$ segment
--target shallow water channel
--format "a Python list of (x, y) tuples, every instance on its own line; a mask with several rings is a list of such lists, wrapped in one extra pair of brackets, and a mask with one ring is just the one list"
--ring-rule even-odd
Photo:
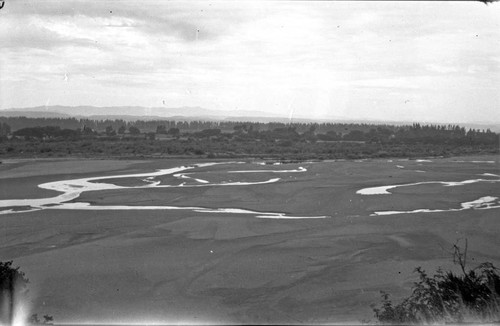
[[(238, 165), (246, 162), (220, 162), (216, 163), (203, 163), (158, 170), (152, 172), (91, 177), (56, 181), (41, 184), (37, 187), (62, 193), (54, 197), (34, 199), (18, 199), (0, 200), (0, 214), (20, 213), (41, 210), (182, 210), (204, 213), (218, 213), (245, 214), (260, 218), (291, 219), (322, 218), (330, 218), (326, 215), (314, 216), (296, 216), (281, 212), (267, 212), (235, 208), (212, 208), (193, 206), (175, 206), (165, 205), (147, 206), (125, 205), (99, 205), (86, 202), (74, 202), (83, 193), (92, 191), (138, 189), (151, 188), (175, 188), (182, 187), (186, 188), (203, 187), (237, 187), (252, 186), (284, 182), (279, 176), (296, 173), (308, 173), (307, 168), (285, 169), (279, 165), (272, 165), (263, 169), (232, 169)], [(479, 178), (456, 181), (427, 181), (402, 184), (375, 186), (356, 190), (356, 196), (383, 196), (392, 195), (391, 190), (403, 187), (417, 187), (425, 185), (440, 185), (444, 187), (452, 187), (469, 185), (477, 183), (500, 183), (500, 174), (482, 173)], [(491, 209), (500, 208), (500, 201), (498, 197), (487, 195), (471, 201), (461, 203), (459, 207), (444, 209), (435, 209), (423, 208), (405, 211), (388, 210), (371, 212), (370, 216), (422, 213), (451, 212), (472, 209)], [(192, 177), (202, 169), (216, 165), (228, 165), (228, 170), (222, 173), (228, 176), (227, 180), (218, 182)], [(238, 180), (238, 174), (252, 174), (276, 174), (276, 177), (257, 181), (232, 181), (232, 177)], [(416, 163), (432, 162), (428, 160), (417, 160)], [(403, 165), (396, 165), (396, 169), (405, 169)], [(413, 172), (426, 172), (417, 169)], [(166, 175), (170, 181), (165, 183)], [(392, 163), (392, 159), (387, 162)]]
[[(493, 177), (493, 179), (487, 178), (482, 178), (459, 181), (430, 181), (411, 183), (406, 184), (388, 185), (364, 188), (357, 191), (356, 193), (360, 195), (389, 195), (392, 193), (389, 190), (401, 187), (414, 187), (422, 185), (436, 184), (440, 184), (445, 187), (452, 187), (468, 185), (476, 183), (496, 183), (500, 182), (500, 175), (488, 173), (484, 173), (480, 176), (487, 177)], [(475, 200), (461, 203), (460, 208), (440, 209), (425, 209), (427, 208), (405, 211), (376, 211), (370, 216), (404, 214), (423, 213), (449, 212), (460, 211), (470, 209), (489, 209), (500, 208), (500, 201), (498, 197), (490, 196), (484, 196)]]
[[(244, 186), (275, 183), (281, 178), (271, 178), (265, 181), (245, 182), (227, 182), (213, 183), (206, 180), (191, 177), (189, 176), (199, 168), (222, 164), (233, 165), (241, 162), (226, 162), (224, 163), (201, 163), (188, 166), (183, 166), (167, 169), (161, 169), (154, 172), (134, 174), (128, 174), (64, 180), (40, 184), (38, 187), (63, 193), (54, 197), (35, 199), (22, 199), (0, 200), (0, 214), (19, 213), (40, 210), (55, 209), (80, 210), (190, 210), (195, 212), (210, 213), (250, 214), (258, 218), (282, 218), (291, 219), (314, 218), (326, 218), (330, 216), (294, 216), (279, 212), (263, 212), (234, 208), (212, 208), (189, 206), (143, 206), (121, 205), (94, 205), (84, 202), (71, 202), (79, 197), (82, 193), (87, 192), (105, 190), (117, 190), (151, 188), (164, 188), (185, 187)], [(274, 168), (276, 169), (256, 170), (232, 170), (225, 172), (229, 174), (244, 173), (302, 173), (308, 170), (302, 167), (296, 169), (286, 170)], [(118, 185), (105, 181), (115, 179), (130, 179), (139, 177), (144, 185), (132, 186), (126, 186)], [(163, 184), (155, 178), (171, 175), (182, 182), (178, 184)], [(194, 181), (194, 184), (185, 184), (188, 179)], [(191, 174), (185, 171), (192, 171)]]

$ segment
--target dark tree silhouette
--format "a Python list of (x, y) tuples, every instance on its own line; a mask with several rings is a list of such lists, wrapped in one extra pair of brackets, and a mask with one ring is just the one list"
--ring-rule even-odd
[(107, 136), (112, 136), (116, 135), (116, 133), (112, 126), (107, 126), (105, 130)]
[(0, 262), (0, 324), (11, 325), (13, 320), (14, 303), (23, 299), (22, 297), (27, 295), (28, 290), (27, 285), (29, 282), (24, 273), (19, 270), (19, 267), (12, 267), (13, 261), (8, 261), (6, 262)]
[(135, 127), (136, 126), (132, 126), (128, 128), (130, 129), (129, 130), (130, 134), (135, 135), (141, 134), (140, 133), (140, 132), (139, 128)]
[(5, 137), (11, 133), (11, 128), (7, 123), (3, 122), (1, 122), (0, 125), (0, 138), (3, 137)]

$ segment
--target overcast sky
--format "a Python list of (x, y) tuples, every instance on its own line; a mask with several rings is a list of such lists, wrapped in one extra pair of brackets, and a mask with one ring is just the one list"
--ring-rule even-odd
[(68, 105), (172, 107), (193, 106), (229, 111), (254, 110), (313, 118), (341, 117), (345, 118), (448, 122), (500, 122), (500, 2), (487, 5), (479, 2), (333, 1), (202, 1), (75, 1), (7, 0), (0, 12), (0, 109), (46, 105)]

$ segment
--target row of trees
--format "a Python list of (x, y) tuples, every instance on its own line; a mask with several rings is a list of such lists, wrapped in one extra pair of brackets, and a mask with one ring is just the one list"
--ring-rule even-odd
[[(121, 119), (105, 119), (101, 120), (69, 118), (38, 118), (16, 117), (0, 117), (0, 124), (5, 123), (9, 125), (13, 131), (25, 128), (44, 126), (57, 126), (63, 129), (82, 129), (86, 127), (99, 132), (105, 131), (108, 126), (117, 131), (121, 128), (126, 128), (127, 130), (132, 126), (136, 127), (145, 132), (155, 132), (158, 126), (162, 126), (168, 130), (171, 128), (177, 128), (183, 132), (192, 131), (200, 131), (206, 129), (220, 129), (228, 131), (233, 129), (238, 122), (222, 121), (193, 121), (171, 120), (152, 120), (144, 121), (140, 120), (134, 121), (128, 121)], [(266, 124), (257, 124), (264, 128)]]
[[(445, 144), (468, 145), (482, 144), (487, 145), (498, 145), (499, 139), (497, 134), (487, 130), (466, 129), (456, 125), (424, 125), (416, 124), (405, 126), (379, 126), (371, 125), (370, 129), (366, 131), (355, 129), (356, 125), (349, 125), (350, 132), (330, 130), (323, 133), (318, 131), (320, 124), (309, 124), (305, 131), (302, 124), (294, 125), (275, 124), (277, 128), (260, 130), (253, 124), (236, 124), (231, 131), (225, 132), (219, 128), (205, 129), (191, 132), (187, 131), (181, 132), (181, 128), (173, 127), (168, 128), (165, 124), (157, 125), (154, 132), (142, 132), (137, 126), (122, 124), (116, 129), (111, 125), (107, 125), (103, 131), (99, 132), (85, 125), (81, 128), (74, 129), (62, 128), (58, 126), (29, 127), (16, 130), (11, 135), (28, 139), (36, 139), (45, 140), (49, 139), (72, 140), (102, 136), (112, 137), (112, 139), (120, 139), (126, 136), (136, 137), (143, 134), (149, 139), (154, 140), (157, 135), (169, 135), (176, 138), (182, 137), (200, 139), (206, 138), (216, 141), (235, 141), (298, 142), (302, 141), (309, 142), (354, 141), (358, 142), (410, 144), (422, 143), (427, 144)], [(0, 125), (0, 137), (6, 138), (10, 133), (11, 127), (3, 121)]]
[[(220, 129), (224, 132), (231, 132), (239, 128), (245, 131), (268, 131), (289, 126), (294, 127), (297, 132), (301, 134), (308, 131), (313, 128), (316, 133), (323, 134), (330, 132), (345, 134), (353, 130), (368, 132), (373, 128), (380, 127), (389, 130), (394, 133), (399, 127), (398, 126), (385, 124), (379, 125), (360, 123), (306, 123), (258, 122), (226, 121), (206, 121), (198, 120), (194, 121), (174, 120), (170, 120), (126, 121), (122, 119), (103, 119), (99, 120), (89, 119), (65, 118), (38, 118), (16, 117), (0, 117), (0, 124), (4, 123), (10, 126), (13, 131), (30, 127), (57, 126), (63, 129), (82, 129), (86, 127), (99, 132), (105, 131), (107, 127), (111, 127), (117, 131), (121, 128), (129, 128), (132, 126), (139, 128), (142, 132), (157, 132), (157, 129), (164, 130), (176, 128), (183, 132), (194, 132), (209, 129)], [(444, 127), (447, 129), (455, 128), (456, 126), (449, 125)]]

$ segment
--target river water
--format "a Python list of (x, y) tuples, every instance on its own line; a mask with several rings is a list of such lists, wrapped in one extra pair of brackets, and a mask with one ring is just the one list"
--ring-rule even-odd
[[(0, 200), (0, 214), (20, 213), (41, 210), (185, 210), (204, 213), (223, 214), (245, 214), (260, 218), (291, 219), (322, 218), (331, 217), (326, 215), (314, 216), (297, 216), (279, 212), (265, 212), (236, 208), (212, 208), (193, 206), (178, 206), (162, 205), (146, 206), (124, 205), (99, 205), (75, 201), (82, 193), (96, 191), (154, 188), (199, 187), (239, 187), (278, 183), (283, 179), (276, 177), (261, 181), (246, 182), (236, 181), (221, 181), (216, 183), (208, 180), (193, 177), (200, 169), (217, 165), (227, 165), (229, 170), (224, 172), (229, 176), (237, 174), (254, 173), (281, 174), (308, 173), (307, 168), (299, 167), (295, 169), (283, 169), (274, 165), (267, 169), (239, 170), (230, 170), (236, 165), (245, 163), (243, 162), (219, 162), (217, 163), (203, 163), (158, 170), (152, 172), (91, 177), (56, 181), (41, 184), (37, 187), (61, 193), (53, 197), (34, 199), (18, 199)], [(417, 187), (421, 185), (435, 184), (450, 187), (469, 185), (477, 183), (500, 183), (500, 174), (482, 173), (479, 178), (456, 181), (428, 181), (370, 187), (357, 190), (355, 195), (362, 196), (384, 196), (391, 195), (391, 190), (402, 187)], [(500, 201), (498, 197), (487, 195), (471, 201), (460, 203), (459, 207), (444, 209), (434, 209), (424, 208), (406, 211), (376, 211), (371, 213), (372, 216), (423, 213), (450, 212), (472, 209), (489, 209), (500, 208)], [(129, 186), (114, 184), (117, 179), (129, 179), (140, 180), (139, 185), (133, 185)], [(166, 176), (172, 176), (170, 184), (164, 184), (160, 179)], [(417, 160), (416, 163), (433, 162), (429, 160)], [(490, 161), (473, 161), (471, 163), (490, 163)], [(396, 169), (404, 169), (404, 166), (396, 165)], [(426, 173), (422, 169), (413, 172)]]
[[(187, 210), (204, 213), (235, 214), (248, 214), (260, 218), (275, 218), (292, 219), (315, 218), (326, 218), (330, 216), (295, 216), (280, 212), (264, 212), (235, 208), (211, 208), (191, 206), (170, 206), (166, 205), (154, 206), (110, 205), (94, 205), (84, 202), (71, 202), (79, 197), (82, 193), (105, 190), (121, 190), (130, 189), (153, 188), (198, 187), (215, 187), (219, 186), (228, 187), (258, 185), (280, 182), (280, 178), (271, 178), (265, 181), (245, 182), (228, 182), (212, 183), (206, 180), (191, 177), (186, 171), (196, 172), (197, 169), (222, 164), (232, 165), (243, 162), (225, 162), (223, 163), (201, 163), (188, 166), (183, 166), (167, 169), (161, 169), (153, 172), (134, 174), (126, 174), (101, 177), (95, 177), (64, 180), (40, 184), (38, 187), (63, 193), (58, 196), (38, 199), (18, 199), (0, 200), (0, 214), (19, 213), (41, 210), (59, 210), (63, 209), (70, 210)], [(230, 174), (239, 173), (304, 173), (308, 170), (300, 166), (298, 169), (288, 170), (232, 170), (225, 172)], [(137, 186), (122, 186), (107, 182), (106, 180), (139, 178), (146, 184)], [(170, 175), (182, 181), (178, 184), (162, 184), (156, 178)], [(187, 184), (181, 180), (193, 180), (196, 184)]]
[[(480, 176), (491, 178), (485, 178), (471, 179), (460, 181), (429, 181), (403, 184), (379, 186), (360, 189), (356, 193), (360, 195), (388, 195), (392, 194), (389, 190), (401, 187), (413, 187), (421, 185), (436, 184), (440, 184), (446, 187), (452, 187), (468, 185), (478, 183), (500, 183), (500, 175), (489, 173), (484, 173)], [(426, 208), (407, 211), (375, 211), (371, 216), (386, 215), (404, 214), (423, 213), (450, 212), (460, 211), (470, 209), (489, 209), (500, 208), (500, 201), (498, 197), (490, 196), (484, 196), (475, 200), (461, 203), (460, 208), (440, 209), (426, 209)]]

